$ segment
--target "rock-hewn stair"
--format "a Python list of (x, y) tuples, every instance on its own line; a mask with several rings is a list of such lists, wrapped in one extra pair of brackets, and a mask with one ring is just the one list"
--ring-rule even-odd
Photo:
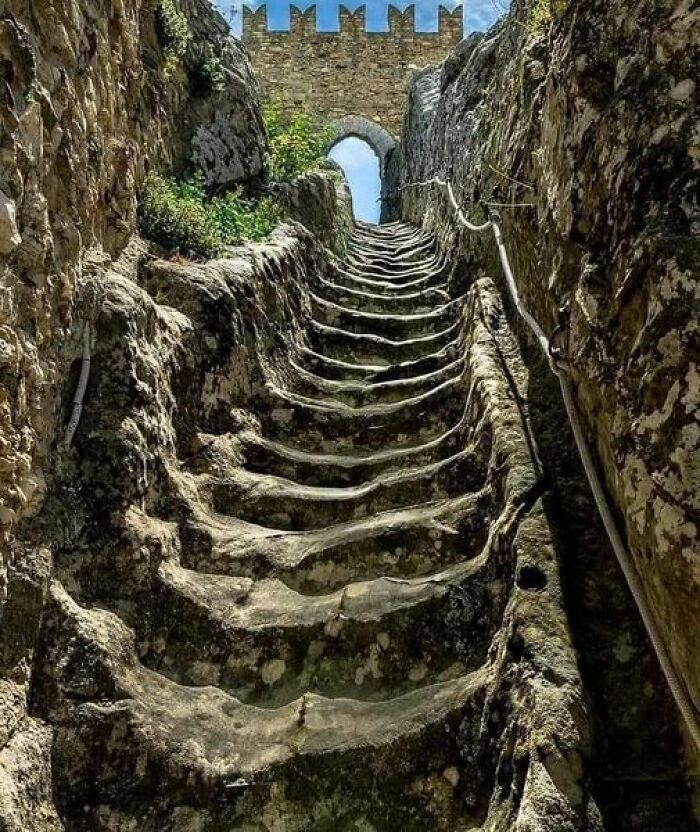
[(60, 560), (44, 628), (35, 695), (37, 709), (59, 726), (55, 752), (57, 793), (70, 830), (313, 832), (485, 829), (494, 812), (502, 830), (513, 828), (506, 817), (548, 790), (523, 774), (537, 764), (517, 726), (547, 720), (547, 742), (559, 744), (554, 802), (566, 804), (552, 817), (580, 816), (587, 800), (578, 759), (581, 733), (579, 681), (563, 618), (554, 549), (538, 498), (541, 486), (516, 388), (522, 377), (496, 292), (489, 281), (477, 281), (464, 297), (452, 290), (445, 258), (428, 235), (404, 225), (356, 227), (343, 262), (309, 278), (298, 332), (285, 332), (286, 346), (249, 392), (249, 409), (230, 430), (199, 429), (161, 462), (162, 488), (148, 511), (133, 505), (126, 516), (145, 544), (145, 562), (136, 557), (134, 589), (118, 588), (109, 595), (87, 588), (84, 551)]

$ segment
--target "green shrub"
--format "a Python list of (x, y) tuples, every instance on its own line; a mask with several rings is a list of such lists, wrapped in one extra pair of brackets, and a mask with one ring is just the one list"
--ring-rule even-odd
[(330, 144), (331, 136), (330, 131), (321, 127), (307, 110), (299, 110), (290, 116), (285, 116), (278, 100), (266, 107), (264, 113), (264, 120), (269, 140), (271, 157), (270, 172), (271, 178), (277, 180), (288, 180), (312, 170), (325, 158)]
[(180, 64), (186, 52), (191, 35), (187, 18), (178, 6), (176, 0), (160, 0), (156, 13), (156, 29), (158, 38), (166, 58), (164, 73), (168, 75)]
[(194, 66), (190, 73), (190, 79), (193, 93), (197, 96), (202, 97), (206, 97), (214, 93), (222, 92), (225, 86), (225, 78), (220, 58), (215, 55), (208, 55), (199, 60)]
[(561, 16), (565, 10), (566, 6), (566, 0), (533, 0), (530, 10), (528, 23), (530, 31), (536, 34), (541, 34), (547, 29), (555, 17)]
[(282, 211), (279, 203), (268, 197), (256, 201), (244, 199), (239, 192), (233, 191), (211, 201), (211, 208), (218, 228), (225, 243), (230, 244), (236, 244), (244, 240), (259, 241), (266, 237), (271, 233), (282, 218)]
[(268, 235), (283, 216), (279, 205), (269, 198), (255, 202), (244, 199), (236, 190), (212, 199), (207, 198), (201, 174), (181, 182), (152, 173), (145, 181), (139, 205), (139, 226), (142, 234), (172, 251), (199, 258), (209, 258), (219, 255), (226, 245), (235, 245), (244, 240), (258, 241)]
[(144, 182), (139, 207), (139, 227), (144, 236), (172, 250), (199, 257), (213, 256), (220, 251), (222, 240), (206, 206), (201, 180), (193, 180), (182, 184), (151, 173)]

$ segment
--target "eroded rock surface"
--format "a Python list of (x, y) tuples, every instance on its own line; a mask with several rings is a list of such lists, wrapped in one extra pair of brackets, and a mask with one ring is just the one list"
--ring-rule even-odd
[(464, 281), (429, 235), (405, 225), (353, 231), (345, 257), (337, 261), (301, 226), (282, 228), (268, 243), (207, 264), (165, 262), (136, 242), (100, 279), (89, 397), (72, 454), (66, 456), (41, 521), (31, 531), (39, 541), (64, 531), (54, 547), (54, 571), (35, 662), (31, 706), (54, 730), (52, 775), (58, 812), (67, 830), (327, 830), (603, 830), (589, 786), (590, 718), (563, 609), (556, 546), (543, 500), (546, 494), (519, 401), (526, 376), (496, 291), (490, 280)]
[[(222, 184), (260, 174), (265, 148), (257, 90), (245, 49), (227, 37), (224, 21), (204, 0), (188, 0), (184, 7), (193, 36), (183, 60), (166, 74), (166, 59), (155, 28), (156, 2), (91, 0), (23, 2), (0, 2), (0, 750), (0, 828), (28, 832), (56, 828), (45, 807), (51, 804), (51, 730), (28, 719), (26, 704), (32, 657), (49, 578), (51, 544), (27, 547), (13, 536), (18, 524), (31, 521), (40, 511), (57, 462), (50, 449), (68, 414), (57, 406), (57, 394), (75, 387), (72, 359), (81, 352), (82, 322), (75, 323), (76, 297), (82, 292), (87, 306), (90, 280), (124, 249), (134, 232), (137, 190), (148, 168), (200, 166), (209, 182)], [(201, 59), (204, 43), (209, 54), (218, 54), (225, 85), (223, 91), (199, 97), (192, 88), (192, 71)]]
[[(210, 184), (220, 184), (252, 177), (261, 172), (265, 147), (256, 86), (244, 47), (227, 37), (225, 21), (203, 0), (186, 3), (192, 36), (185, 59), (168, 74), (155, 23), (156, 4), (133, 2), (7, 3), (0, 6), (0, 54), (2, 61), (0, 212), (0, 370), (2, 405), (0, 412), (0, 527), (5, 549), (15, 520), (34, 514), (44, 498), (48, 444), (53, 436), (55, 392), (65, 370), (59, 354), (70, 329), (74, 300), (88, 251), (95, 249), (113, 256), (120, 252), (133, 234), (137, 189), (148, 166), (180, 169), (192, 163), (201, 168)], [(205, 44), (209, 54), (218, 54), (226, 88), (203, 98), (194, 94), (190, 75)], [(5, 599), (7, 552), (0, 556), (0, 581)]]
[[(696, 6), (683, 2), (585, 2), (570, 0), (538, 35), (531, 4), (519, 2), (493, 31), (466, 39), (443, 65), (422, 71), (413, 85), (404, 141), (404, 180), (423, 181), (436, 174), (453, 182), (458, 200), (475, 220), (484, 220), (486, 202), (517, 206), (500, 208), (504, 235), (523, 298), (549, 334), (562, 323), (557, 342), (570, 361), (580, 407), (631, 550), (674, 663), (696, 705), (700, 700), (700, 573), (698, 461), (700, 451), (698, 366), (698, 140), (697, 73), (700, 18)], [(433, 229), (449, 248), (478, 272), (499, 273), (493, 238), (459, 231), (444, 191), (435, 187), (402, 191), (404, 216)], [(623, 624), (629, 667), (645, 652), (642, 644)], [(542, 409), (538, 433), (552, 435), (551, 417)], [(535, 412), (536, 384), (532, 382), (529, 398)], [(632, 608), (618, 620), (630, 622)], [(590, 628), (591, 606), (583, 614)], [(616, 591), (616, 604), (626, 604)]]

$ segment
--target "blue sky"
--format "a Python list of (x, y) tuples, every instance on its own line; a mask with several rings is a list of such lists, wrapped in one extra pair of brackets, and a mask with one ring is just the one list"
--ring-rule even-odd
[[(484, 31), (502, 14), (507, 4), (504, 0), (464, 0), (464, 27), (465, 34), (475, 31)], [(353, 11), (363, 4), (366, 8), (367, 27), (369, 31), (385, 31), (387, 27), (388, 13), (388, 3), (383, 0), (348, 0), (343, 4)], [(293, 4), (304, 10), (314, 4), (317, 8), (317, 28), (326, 31), (337, 30), (339, 3), (335, 0), (298, 0)], [(272, 29), (283, 30), (288, 28), (290, 3), (283, 0), (270, 0), (266, 3), (255, 0), (246, 0), (245, 5), (255, 8), (263, 4), (267, 6), (269, 23)], [(419, 31), (434, 31), (437, 25), (438, 5), (437, 0), (416, 0), (416, 26)], [(245, 0), (213, 0), (218, 7), (229, 21), (235, 34), (240, 34), (242, 17), (241, 10)], [(391, 4), (403, 9), (412, 4), (407, 0), (398, 0)], [(445, 0), (443, 6), (452, 9), (461, 4), (455, 0)]]
[[(378, 200), (380, 188), (378, 160), (373, 151), (362, 140), (350, 138), (336, 145), (329, 155), (344, 169), (351, 187), (356, 218), (371, 222), (378, 221), (380, 208)], [(505, 10), (507, 0), (465, 0), (463, 7), (465, 35), (473, 31), (486, 31)], [(366, 23), (368, 31), (386, 31), (388, 19), (388, 2), (384, 0), (347, 0), (342, 4), (353, 11), (363, 4), (366, 9)], [(295, 5), (303, 10), (315, 4), (316, 8), (317, 29), (324, 31), (336, 31), (338, 26), (338, 0), (296, 0)], [(414, 0), (417, 31), (435, 31), (437, 27), (439, 1), (435, 0)], [(268, 24), (271, 29), (288, 30), (290, 3), (286, 0), (266, 0)], [(213, 0), (228, 21), (234, 33), (241, 35), (243, 0)], [(392, 5), (403, 9), (412, 4), (408, 0), (395, 0)], [(455, 0), (446, 0), (441, 4), (452, 10), (461, 4)], [(259, 0), (246, 0), (245, 4), (255, 9), (264, 4)]]
[(352, 192), (355, 217), (368, 222), (378, 222), (380, 210), (379, 198), (380, 194), (379, 161), (373, 150), (363, 141), (354, 137), (349, 137), (335, 145), (329, 154), (343, 169), (348, 180)]

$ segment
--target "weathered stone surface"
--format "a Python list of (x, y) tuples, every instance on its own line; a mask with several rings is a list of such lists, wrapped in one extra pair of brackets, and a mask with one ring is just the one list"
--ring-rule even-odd
[(18, 231), (16, 217), (16, 209), (14, 201), (8, 198), (5, 194), (0, 191), (0, 255), (8, 256), (22, 241)]
[[(3, 136), (0, 218), (2, 359), (3, 389), (0, 495), (5, 544), (10, 525), (26, 512), (46, 461), (46, 442), (53, 430), (52, 402), (57, 376), (58, 351), (70, 326), (72, 303), (85, 252), (96, 247), (117, 254), (133, 231), (137, 188), (147, 166), (200, 164), (211, 184), (246, 178), (260, 173), (265, 147), (255, 83), (243, 47), (226, 36), (225, 23), (204, 0), (193, 0), (186, 8), (195, 34), (183, 66), (168, 80), (162, 76), (163, 57), (155, 34), (154, 7), (136, 2), (125, 5), (77, 2), (59, 7), (47, 2), (32, 16), (25, 4), (5, 3), (0, 28), (0, 46), (5, 64), (5, 101), (1, 115)], [(226, 89), (205, 99), (189, 94), (188, 68), (197, 60), (205, 37), (208, 49), (220, 53)]]
[[(7, 0), (0, 4), (0, 312), (0, 680), (0, 748), (4, 748), (23, 721), (33, 653), (50, 571), (50, 553), (40, 537), (29, 545), (12, 540), (15, 527), (39, 514), (56, 460), (49, 452), (57, 430), (63, 430), (66, 412), (56, 408), (58, 391), (74, 387), (72, 359), (81, 352), (81, 326), (73, 327), (75, 299), (80, 288), (127, 244), (134, 231), (137, 190), (147, 169), (201, 165), (210, 184), (253, 177), (261, 172), (265, 148), (256, 86), (244, 47), (226, 37), (224, 20), (203, 0), (188, 0), (183, 6), (194, 34), (183, 63), (166, 77), (163, 54), (156, 35), (153, 3), (89, 0), (29, 3)], [(40, 808), (39, 788), (51, 789), (49, 780), (42, 785), (18, 784), (0, 819), (2, 829), (55, 829)], [(203, 99), (192, 94), (190, 72), (200, 57), (203, 39), (208, 49), (220, 55), (226, 90)], [(8, 764), (4, 776), (29, 778), (49, 762), (50, 734), (41, 740), (45, 762)], [(73, 527), (71, 517), (66, 517), (65, 533)], [(219, 113), (227, 118), (223, 127), (216, 122)]]
[(350, 190), (340, 168), (330, 160), (326, 160), (323, 172), (313, 173), (298, 178), (290, 182), (275, 182), (270, 185), (273, 194), (283, 207), (286, 215), (313, 230), (314, 235), (326, 246), (334, 252), (341, 254), (345, 251), (348, 239), (353, 228), (352, 215), (352, 199)]
[(321, 219), (320, 233), (343, 244), (339, 261), (303, 226), (283, 226), (266, 244), (239, 248), (225, 258), (201, 264), (166, 261), (137, 241), (99, 277), (90, 391), (73, 452), (64, 456), (36, 535), (60, 541), (32, 679), (32, 707), (55, 729), (53, 774), (58, 808), (68, 830), (201, 830), (450, 830), (477, 825), (484, 829), (597, 830), (597, 811), (585, 765), (591, 746), (589, 716), (565, 619), (552, 529), (540, 498), (542, 484), (517, 402), (527, 378), (494, 286), (483, 278), (468, 290), (429, 237), (407, 227), (347, 233), (347, 206), (333, 173), (285, 186), (287, 202)]
[[(564, 322), (560, 343), (571, 364), (580, 406), (649, 598), (675, 664), (695, 702), (700, 702), (699, 533), (697, 462), (700, 454), (698, 364), (698, 145), (697, 71), (700, 19), (697, 9), (686, 3), (627, 0), (606, 3), (570, 1), (551, 27), (537, 35), (528, 5), (519, 1), (505, 20), (486, 35), (469, 37), (442, 66), (423, 71), (413, 86), (404, 142), (404, 180), (421, 182), (436, 174), (453, 181), (458, 200), (474, 218), (483, 219), (483, 201), (532, 206), (501, 209), (504, 235), (523, 297), (548, 333)], [(459, 232), (443, 191), (434, 188), (403, 191), (403, 214), (436, 230), (448, 246), (478, 269), (499, 270), (491, 238)]]
[(27, 720), (20, 730), (16, 731), (10, 740), (0, 751), (0, 828), (5, 832), (63, 832), (64, 828), (57, 814), (53, 803), (51, 753), (53, 732), (51, 728), (35, 720)]
[(217, 55), (222, 75), (220, 90), (215, 90), (205, 97), (189, 95), (180, 106), (176, 142), (167, 141), (168, 152), (192, 161), (204, 174), (206, 183), (211, 186), (224, 185), (248, 179), (262, 172), (266, 145), (259, 103), (258, 83), (253, 74), (247, 51), (240, 41), (231, 37), (226, 23), (212, 8), (208, 0), (188, 0), (183, 5), (188, 17), (193, 34), (193, 40), (184, 66), (188, 72), (194, 63), (206, 56)]
[[(211, 178), (256, 174), (263, 154), (257, 111), (220, 96), (194, 101), (180, 73), (153, 89), (142, 86), (161, 63), (150, 11), (113, 5), (67, 10), (84, 34), (79, 39), (54, 7), (25, 34), (9, 17), (0, 22), (0, 49), (12, 58), (11, 94), (2, 110), (7, 168), (5, 231), (7, 285), (0, 296), (1, 413), (13, 430), (0, 449), (4, 526), (24, 521), (14, 543), (0, 635), (0, 829), (65, 832), (405, 832), (479, 829), (490, 832), (695, 832), (673, 713), (568, 457), (559, 468), (549, 462), (565, 445), (559, 411), (514, 334), (491, 274), (498, 273), (484, 243), (459, 234), (438, 197), (405, 198), (404, 212), (435, 229), (438, 239), (411, 226), (351, 227), (346, 188), (333, 173), (314, 175), (276, 188), (296, 223), (284, 224), (262, 245), (241, 246), (206, 264), (170, 258), (132, 235), (134, 192), (146, 165), (208, 159)], [(412, 99), (404, 161), (409, 175), (430, 175), (436, 165), (459, 182), (477, 143), (503, 155), (488, 158), (499, 183), (533, 172), (510, 147), (530, 147), (529, 106), (543, 138), (541, 226), (517, 213), (506, 229), (520, 241), (515, 259), (533, 309), (551, 324), (550, 296), (536, 280), (536, 251), (551, 268), (554, 295), (573, 285), (593, 333), (584, 336), (575, 310), (571, 338), (582, 396), (597, 429), (629, 382), (616, 362), (629, 346), (628, 376), (654, 372), (633, 363), (667, 324), (663, 283), (651, 326), (639, 311), (657, 288), (643, 276), (601, 269), (620, 288), (589, 306), (585, 264), (606, 257), (632, 233), (606, 173), (595, 186), (589, 139), (583, 127), (566, 140), (557, 127), (578, 112), (569, 71), (581, 24), (574, 5), (552, 35), (550, 59), (519, 21), (464, 43), (442, 68), (421, 72)], [(93, 367), (74, 448), (47, 450), (54, 424), (65, 421), (76, 380), (79, 354), (87, 331)], [(573, 232), (580, 207), (561, 178), (568, 152), (591, 166), (576, 186), (589, 208), (608, 187), (609, 223)], [(222, 44), (224, 62), (234, 96), (248, 88), (248, 67), (238, 46)], [(674, 107), (686, 107), (696, 90), (686, 71), (664, 87)], [(597, 125), (634, 129), (622, 98), (616, 111), (599, 106)], [(656, 216), (649, 250), (657, 260), (667, 249), (666, 225)], [(192, 0), (185, 0), (192, 26), (221, 26)], [(515, 199), (488, 174), (473, 191)], [(620, 312), (616, 331), (602, 329), (613, 295)], [(624, 450), (616, 422), (604, 441), (617, 444), (608, 472)], [(671, 205), (682, 230), (687, 196)], [(662, 423), (648, 456), (665, 451)], [(122, 66), (144, 68), (142, 76), (121, 78)], [(669, 318), (692, 326), (682, 305)], [(678, 233), (675, 257), (691, 256)], [(679, 380), (680, 404), (695, 402)], [(550, 115), (540, 128), (535, 101)], [(112, 62), (104, 34), (122, 59)]]

